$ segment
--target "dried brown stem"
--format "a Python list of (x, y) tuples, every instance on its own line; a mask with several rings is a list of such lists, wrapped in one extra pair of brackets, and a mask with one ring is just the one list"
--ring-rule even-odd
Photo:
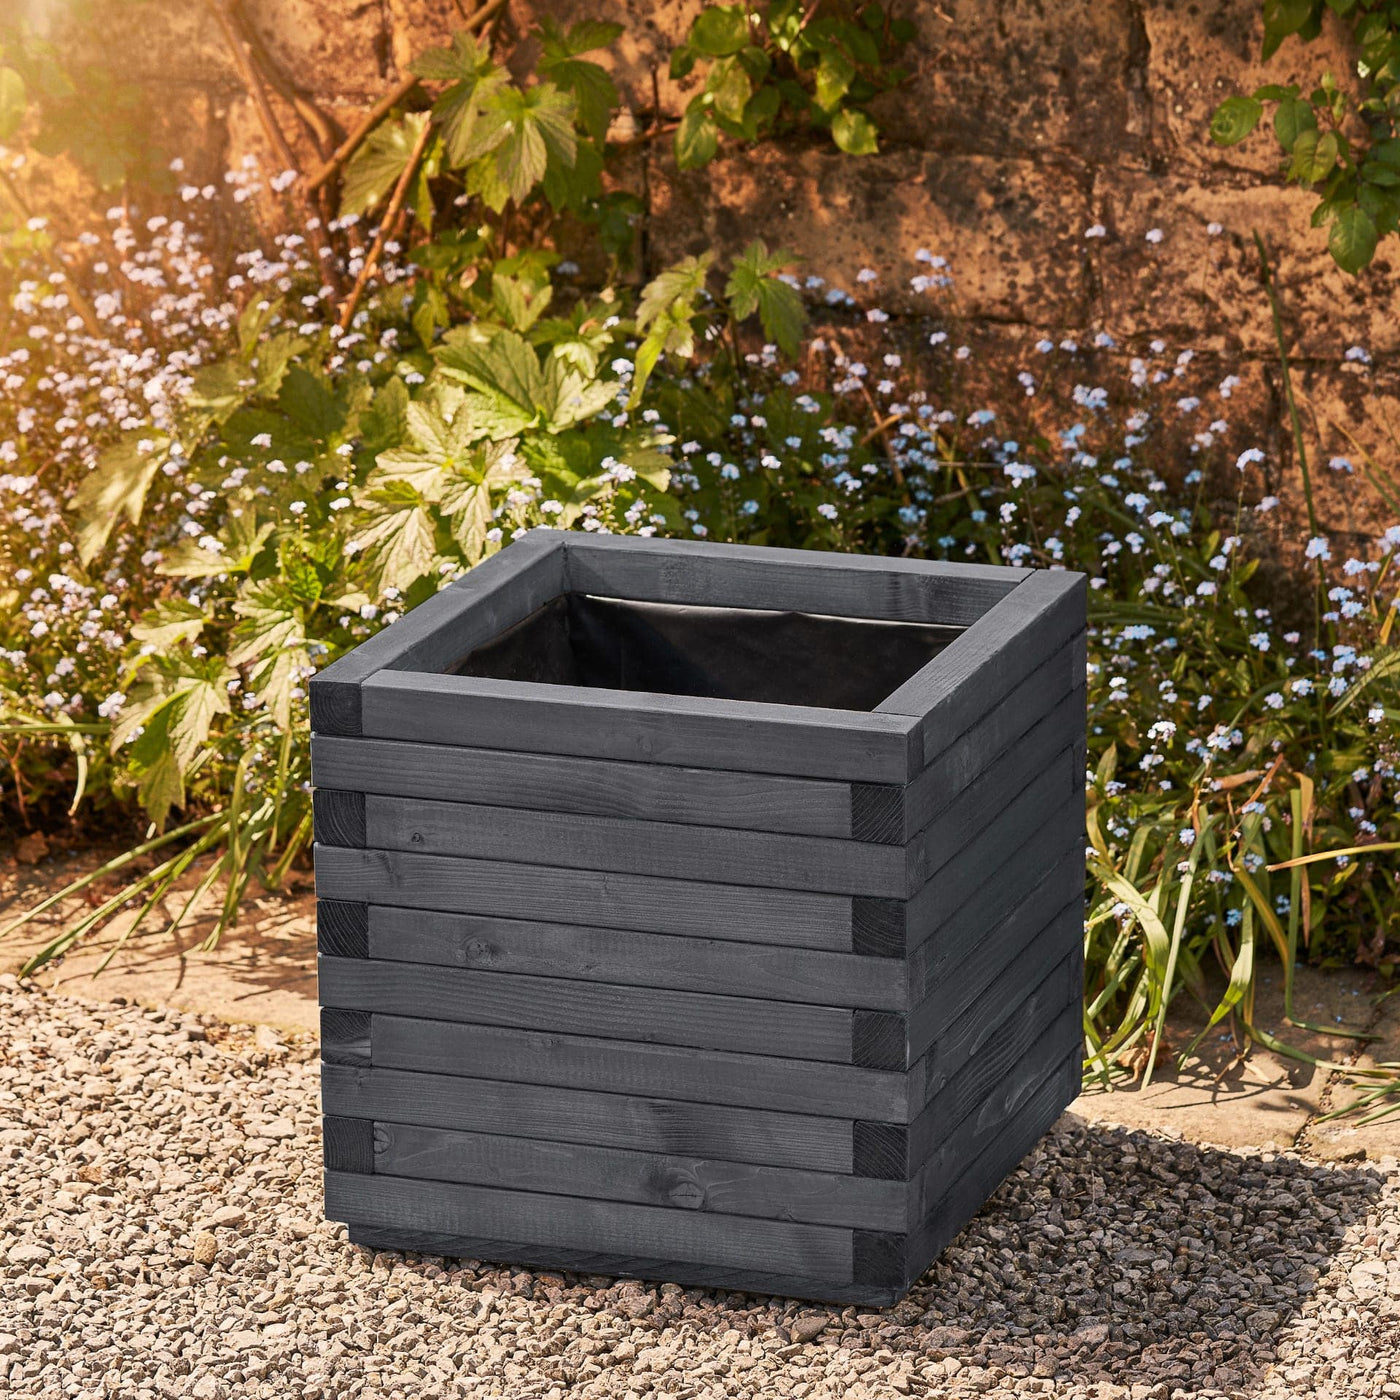
[(374, 242), (370, 249), (354, 286), (341, 311), (338, 323), (342, 331), (348, 329), (363, 294), (377, 266), (385, 245), (405, 200), (408, 191), (433, 132), (432, 122), (425, 119), (405, 167), (394, 188)]
[(265, 76), (274, 89), (295, 111), (322, 157), (334, 144), (335, 134), (329, 119), (289, 78), (269, 51), (256, 27), (247, 14), (243, 0), (231, 0), (230, 9), (231, 18), (247, 44), (256, 66)]
[(241, 34), (226, 8), (216, 0), (205, 0), (205, 5), (222, 31), (238, 72), (252, 98), (265, 134), (284, 170), (295, 170), (297, 163), (272, 110), (265, 85), (252, 56), (250, 46)]

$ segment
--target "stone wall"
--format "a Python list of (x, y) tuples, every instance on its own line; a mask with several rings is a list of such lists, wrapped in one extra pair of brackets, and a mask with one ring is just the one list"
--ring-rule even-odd
[[(988, 363), (1004, 365), (1040, 335), (1110, 333), (1126, 357), (1155, 334), (1242, 378), (1230, 407), (1269, 451), (1274, 491), (1295, 502), (1296, 470), (1282, 413), (1274, 337), (1252, 235), (1258, 229), (1275, 251), (1291, 356), (1320, 457), (1358, 453), (1347, 431), (1389, 471), (1398, 461), (1400, 332), (1394, 239), (1359, 280), (1336, 271), (1309, 219), (1311, 196), (1280, 185), (1272, 141), (1263, 135), (1227, 152), (1212, 147), (1205, 131), (1220, 97), (1263, 80), (1311, 82), (1324, 65), (1344, 72), (1349, 62), (1341, 28), (1309, 47), (1290, 41), (1266, 68), (1258, 62), (1261, 28), (1259, 0), (909, 0), (899, 8), (918, 22), (911, 83), (880, 100), (881, 153), (855, 160), (813, 141), (727, 155), (705, 171), (677, 174), (664, 140), (638, 148), (635, 175), (647, 198), (643, 274), (707, 244), (734, 247), (759, 233), (804, 255), (810, 269), (849, 285), (860, 266), (878, 270), (885, 309), (910, 318), (954, 319)], [(270, 51), (343, 127), (399, 76), (415, 50), (441, 40), (461, 19), (457, 0), (244, 0)], [(169, 136), (210, 172), (264, 142), (254, 111), (205, 7), (194, 0), (148, 0), (122, 9), (141, 24), (139, 40), (125, 41), (101, 20), (85, 37), (148, 89)], [(626, 29), (609, 61), (626, 102), (641, 115), (678, 116), (688, 92), (666, 76), (667, 58), (698, 6), (695, 0), (510, 0), (497, 34), (502, 48), (529, 62), (528, 30), (537, 14), (617, 19)], [(1341, 532), (1370, 530), (1386, 516), (1359, 478), (1328, 477), (1319, 497), (1328, 525)], [(907, 285), (920, 246), (950, 259), (957, 282), (935, 308)], [(1349, 346), (1362, 345), (1375, 361), (1368, 370), (1344, 358)]]

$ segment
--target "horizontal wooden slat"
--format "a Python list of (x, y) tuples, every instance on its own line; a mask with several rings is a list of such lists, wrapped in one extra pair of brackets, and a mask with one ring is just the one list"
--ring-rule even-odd
[(641, 1252), (705, 1264), (790, 1271), (845, 1282), (851, 1278), (852, 1243), (850, 1230), (542, 1193), (353, 1173), (325, 1173), (326, 1212), (329, 1218), (379, 1226), (538, 1240), (570, 1249)]
[(1049, 1063), (1058, 1063), (1082, 1042), (1082, 986), (1071, 986), (1078, 965), (1067, 959), (1054, 969), (1022, 1002), (1008, 1008), (1008, 1015), (983, 1025), (964, 1056), (958, 1071), (910, 1123), (909, 1148), (911, 1164), (924, 1160), (968, 1113), (975, 1111), (1018, 1061), (1035, 1050)]
[(575, 1273), (588, 1276), (600, 1274), (675, 1283), (696, 1287), (810, 1299), (821, 1302), (882, 1307), (897, 1301), (901, 1290), (885, 1286), (857, 1283), (838, 1284), (809, 1276), (696, 1264), (672, 1259), (647, 1258), (640, 1255), (571, 1250), (535, 1243), (495, 1240), (430, 1231), (378, 1228), (350, 1223), (348, 1233), (351, 1243), (370, 1250), (400, 1250), (424, 1255), (500, 1262), (543, 1271)]
[(360, 687), (365, 679), (383, 667), (398, 666), (428, 670), (445, 670), (473, 648), (528, 615), (565, 588), (562, 532), (536, 531), (495, 554), (393, 624), (372, 636), (309, 681), (312, 730), (322, 734), (355, 735), (363, 733)]
[(850, 783), (700, 768), (385, 740), (317, 736), (312, 739), (312, 781), (320, 787), (407, 797), (481, 803), (528, 809), (841, 838), (851, 836), (852, 789)]
[(924, 766), (953, 744), (976, 720), (1060, 649), (1072, 647), (1073, 638), (1085, 628), (1085, 576), (1063, 571), (1035, 571), (877, 708), (877, 712), (918, 716)]
[[(760, 1054), (744, 1054), (588, 1036), (501, 1028), (378, 1014), (371, 1021), (371, 1059), (376, 1067), (573, 1088), (854, 1119), (863, 1116), (900, 1123), (909, 1117), (910, 1078), (903, 1073)], [(923, 1070), (914, 1077), (922, 1094)]]
[(851, 1064), (854, 1012), (850, 1009), (692, 992), (576, 981), (502, 972), (414, 965), (401, 961), (319, 958), (320, 999), (323, 1005), (483, 1025), (544, 1030), (569, 1035), (603, 1035), (618, 1039)]
[[(929, 1019), (946, 1021), (960, 1014), (1001, 966), (1046, 922), (1045, 912), (1077, 901), (1082, 909), (1085, 881), (1083, 848), (1077, 841), (1062, 842), (1062, 854), (1035, 862), (1038, 880), (1023, 892), (991, 885), (1000, 897), (990, 907), (993, 931), (974, 938), (934, 939), (922, 945), (910, 962), (909, 1001), (920, 1024)], [(960, 910), (953, 919), (961, 925), (963, 916)], [(1043, 839), (1039, 849), (1048, 849)]]
[[(1041, 880), (1005, 919), (988, 931), (967, 956), (937, 979), (930, 993), (914, 1007), (909, 1019), (910, 1052), (916, 1059), (948, 1033), (950, 1028), (976, 1007), (1007, 969), (1021, 966), (1021, 960), (1034, 946), (1038, 956), (1058, 958), (1078, 947), (1083, 937), (1083, 900), (1082, 867), (1071, 857)], [(1057, 955), (1048, 951), (1053, 947), (1060, 949)]]
[(1082, 984), (1075, 985), (1076, 971), (1065, 964), (1079, 958), (1083, 934), (1082, 905), (1069, 905), (1047, 920), (1038, 934), (998, 972), (961, 1014), (939, 1026), (925, 1028), (931, 1043), (923, 1063), (924, 1072), (919, 1083), (911, 1082), (911, 1094), (923, 1095), (914, 1099), (915, 1113), (959, 1076), (985, 1046), (987, 1027), (1002, 1020), (1007, 1006), (1023, 999), (1028, 988), (1052, 997), (1056, 976), (1066, 989), (1066, 998), (1082, 995)]
[(569, 1144), (550, 1143), (500, 1135), (460, 1132), (382, 1122), (373, 1124), (373, 1170), (380, 1174), (543, 1191), (716, 1213), (881, 1230), (906, 1229), (907, 1189), (904, 1182), (873, 1180), (844, 1175)]
[(513, 808), (372, 795), (366, 798), (366, 840), (362, 843), (372, 848), (491, 860), (508, 860), (588, 871), (611, 871), (730, 884), (900, 898), (908, 894), (910, 854), (902, 847), (820, 838), (523, 810)]
[(905, 906), (909, 941), (912, 948), (933, 936), (989, 883), (998, 880), (1015, 883), (1018, 890), (1026, 890), (1043, 869), (1023, 853), (1029, 841), (1046, 830), (1057, 833), (1056, 854), (1084, 831), (1084, 800), (1082, 787), (1067, 795), (1067, 774), (1076, 773), (1071, 762), (1043, 772), (951, 861), (944, 865)]
[[(1003, 821), (1008, 825), (1018, 820), (1013, 814), (1033, 801), (1031, 793), (1042, 794), (1043, 809), (1053, 810), (1071, 789), (1071, 778), (1082, 777), (1082, 761), (1071, 746), (1075, 735), (1062, 727), (1028, 735), (1006, 752), (973, 783), (953, 804), (912, 842), (910, 866), (916, 881), (913, 899), (932, 881), (955, 887), (977, 879), (981, 866), (977, 855), (965, 855), (982, 834), (994, 832)], [(1028, 814), (1022, 821), (1036, 819)]]
[(315, 855), (317, 893), (320, 897), (384, 905), (543, 920), (843, 951), (851, 949), (852, 901), (846, 896), (765, 889), (613, 873), (568, 870), (512, 863), (318, 846)]
[(1076, 1098), (1080, 1090), (1083, 1053), (1072, 1049), (1056, 1063), (1035, 1049), (1012, 1068), (990, 1091), (985, 1099), (932, 1150), (910, 1184), (910, 1220), (917, 1229), (964, 1172), (970, 1169), (1019, 1115), (1039, 1122), (1047, 1112), (1056, 1116)]
[(567, 538), (565, 569), (571, 590), (653, 602), (799, 611), (879, 620), (970, 625), (1029, 574), (1017, 568), (802, 550), (616, 536), (573, 534)]
[(371, 1068), (322, 1065), (323, 1111), (327, 1114), (621, 1148), (844, 1173), (852, 1172), (852, 1123), (836, 1118), (440, 1075)]
[(902, 715), (831, 710), (755, 702), (541, 684), (465, 676), (384, 671), (367, 678), (362, 686), (363, 732), (370, 737), (769, 773), (864, 782), (905, 783), (924, 760), (918, 744), (918, 721)]
[(503, 972), (764, 998), (830, 1006), (840, 1003), (858, 1008), (901, 1010), (906, 1006), (905, 968), (897, 959), (634, 931), (370, 906), (368, 914), (368, 957), (451, 967), (475, 967)]
[(1067, 648), (1061, 648), (1002, 699), (991, 703), (968, 729), (912, 778), (905, 791), (905, 832), (907, 837), (927, 828), (989, 765), (1031, 731), (1061, 721), (1084, 729), (1083, 705), (1076, 711), (1064, 708), (1071, 691), (1072, 658)]

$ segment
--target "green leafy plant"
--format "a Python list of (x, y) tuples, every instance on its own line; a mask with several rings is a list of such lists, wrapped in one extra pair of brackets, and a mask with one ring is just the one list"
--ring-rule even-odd
[(673, 138), (677, 165), (683, 170), (704, 166), (718, 154), (722, 137), (752, 144), (777, 131), (806, 126), (828, 131), (833, 142), (848, 155), (876, 152), (879, 132), (866, 107), (878, 94), (900, 84), (908, 75), (892, 61), (917, 32), (910, 21), (892, 16), (878, 0), (817, 14), (819, 6), (795, 0), (778, 0), (766, 6), (706, 5), (693, 21), (686, 40), (671, 55), (670, 76), (681, 80), (703, 70), (703, 86), (689, 102)]
[(1355, 276), (1372, 261), (1380, 240), (1400, 230), (1400, 12), (1390, 0), (1264, 0), (1263, 58), (1267, 61), (1290, 35), (1306, 43), (1319, 37), (1327, 11), (1349, 21), (1357, 58), (1353, 84), (1345, 88), (1331, 71), (1323, 73), (1316, 87), (1306, 91), (1296, 85), (1265, 84), (1251, 94), (1230, 96), (1215, 109), (1209, 133), (1217, 145), (1233, 146), (1248, 138), (1271, 107), (1273, 133), (1283, 153), (1282, 172), (1286, 180), (1316, 191), (1320, 197), (1312, 216), (1312, 227), (1328, 227), (1328, 248), (1339, 267)]

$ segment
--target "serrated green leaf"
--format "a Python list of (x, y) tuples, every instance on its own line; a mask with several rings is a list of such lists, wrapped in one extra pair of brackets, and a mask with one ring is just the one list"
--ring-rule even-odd
[(1295, 97), (1288, 97), (1280, 101), (1274, 117), (1274, 126), (1276, 135), (1284, 149), (1291, 152), (1298, 138), (1303, 132), (1316, 129), (1316, 116), (1311, 106)]
[(645, 330), (663, 311), (676, 308), (679, 302), (687, 315), (693, 314), (700, 293), (704, 290), (707, 276), (716, 257), (711, 249), (699, 255), (684, 258), (659, 274), (644, 288), (635, 319), (639, 330)]
[(1336, 263), (1346, 272), (1355, 275), (1371, 262), (1378, 242), (1378, 232), (1372, 218), (1359, 205), (1348, 205), (1337, 210), (1329, 234), (1328, 247)]
[(816, 73), (815, 92), (817, 103), (824, 111), (832, 112), (845, 96), (856, 73), (855, 64), (845, 50), (830, 44), (823, 49)]
[(577, 152), (577, 137), (574, 128), (575, 99), (550, 82), (542, 82), (524, 91), (506, 86), (485, 102), (477, 126), (476, 144), (492, 158), (486, 165), (491, 177), (480, 181), (481, 194), (494, 209), (502, 208), (507, 197), (519, 205), (542, 178), (551, 160), (571, 167)]
[(837, 147), (848, 154), (859, 155), (876, 153), (878, 149), (877, 131), (873, 122), (863, 112), (847, 109), (837, 113), (832, 122), (832, 134)]
[(1313, 17), (1315, 0), (1264, 0), (1263, 8), (1264, 30), (1262, 49), (1262, 58), (1266, 61), (1273, 56), (1284, 39), (1290, 35), (1302, 31)]
[(536, 352), (519, 334), (507, 331), (485, 337), (474, 327), (464, 327), (449, 334), (435, 352), (441, 373), (478, 391), (492, 411), (493, 436), (510, 437), (538, 424), (548, 392)]
[(226, 360), (199, 367), (191, 377), (191, 386), (185, 401), (188, 407), (219, 423), (224, 422), (243, 405), (256, 386), (257, 379), (236, 360)]
[(596, 63), (579, 60), (578, 55), (610, 46), (623, 30), (621, 25), (596, 21), (584, 21), (571, 27), (566, 34), (554, 17), (546, 16), (540, 23), (541, 49), (539, 71), (576, 99), (578, 121), (595, 140), (602, 141), (618, 98), (617, 90), (608, 72)]
[(106, 545), (112, 530), (123, 515), (131, 525), (138, 525), (148, 490), (157, 472), (168, 458), (169, 440), (160, 434), (131, 432), (101, 454), (97, 465), (81, 482), (73, 498), (71, 507), (77, 519), (77, 540), (79, 556), (84, 565), (90, 564)]
[(408, 390), (402, 379), (395, 375), (389, 379), (375, 392), (369, 409), (361, 414), (358, 426), (361, 439), (368, 450), (376, 453), (398, 445), (404, 440), (407, 432), (407, 408), (409, 401)]
[(738, 53), (749, 42), (749, 27), (746, 9), (743, 5), (707, 6), (695, 19), (689, 35), (689, 44), (702, 53), (715, 57), (724, 57)]
[(398, 119), (383, 121), (373, 129), (347, 163), (343, 175), (339, 212), (341, 216), (365, 214), (379, 205), (388, 195), (404, 172), (428, 114), (410, 113)]
[(1228, 147), (1243, 141), (1256, 127), (1263, 111), (1262, 103), (1252, 96), (1236, 95), (1223, 100), (1213, 113), (1210, 124), (1210, 136), (1216, 145)]
[(154, 658), (146, 666), (113, 726), (109, 745), (114, 756), (131, 741), (130, 760), (136, 765), (143, 804), (158, 827), (163, 823), (171, 805), (183, 805), (183, 778), (207, 742), (214, 718), (230, 712), (228, 685), (238, 677), (220, 656), (196, 657), (184, 650)]
[(433, 524), (421, 493), (407, 481), (387, 480), (356, 493), (356, 503), (361, 512), (362, 524), (350, 541), (364, 556), (380, 594), (390, 586), (406, 593), (422, 578), (432, 572), (437, 560)]
[(741, 122), (745, 107), (752, 93), (752, 86), (746, 71), (736, 59), (729, 58), (714, 64), (706, 83), (706, 91), (713, 99), (713, 109), (719, 116), (736, 123)]
[(762, 240), (755, 240), (734, 261), (725, 291), (732, 313), (737, 320), (743, 320), (758, 311), (765, 335), (791, 358), (798, 353), (806, 321), (806, 313), (798, 290), (774, 275), (798, 260), (795, 255), (781, 249), (771, 254)]
[(174, 598), (161, 601), (141, 616), (131, 629), (133, 638), (161, 650), (197, 638), (208, 619), (204, 609), (184, 599)]
[(279, 726), (285, 730), (291, 727), (292, 690), (309, 664), (302, 607), (296, 596), (276, 579), (256, 584), (245, 584), (232, 608), (241, 620), (231, 634), (228, 661), (235, 666), (250, 666), (249, 682)]
[(697, 99), (687, 107), (674, 138), (674, 152), (678, 169), (683, 171), (702, 167), (715, 157), (718, 147), (718, 131), (713, 117), (708, 109), (700, 105)]
[(483, 57), (476, 67), (462, 74), (459, 80), (441, 94), (432, 108), (433, 117), (441, 124), (445, 158), (450, 168), (461, 169), (494, 149), (505, 136), (504, 131), (483, 119), (488, 106), (507, 84), (507, 74)]
[(1298, 136), (1292, 149), (1292, 158), (1287, 171), (1288, 178), (1307, 184), (1317, 183), (1327, 178), (1336, 166), (1338, 150), (1337, 136), (1331, 131), (1319, 135), (1315, 130), (1303, 130)]
[(184, 782), (180, 767), (169, 747), (161, 747), (153, 762), (139, 769), (137, 780), (138, 800), (158, 832), (163, 830), (172, 807), (183, 808), (185, 801)]

